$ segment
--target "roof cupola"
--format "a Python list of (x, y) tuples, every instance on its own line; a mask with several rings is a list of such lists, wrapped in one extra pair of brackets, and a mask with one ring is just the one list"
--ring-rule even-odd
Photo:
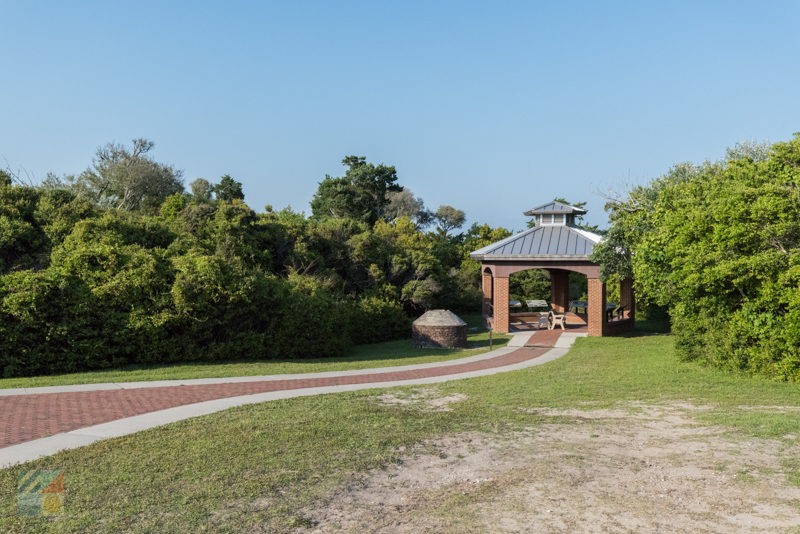
[(586, 210), (556, 201), (548, 203), (522, 213), (527, 216), (535, 216), (537, 226), (575, 226), (575, 215), (581, 215), (586, 213)]

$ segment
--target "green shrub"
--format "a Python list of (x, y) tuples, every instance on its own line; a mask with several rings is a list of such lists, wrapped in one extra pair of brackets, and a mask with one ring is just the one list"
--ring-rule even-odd
[(0, 173), (0, 374), (11, 376), (71, 372), (131, 364), (153, 364), (200, 360), (325, 357), (342, 355), (353, 342), (366, 343), (409, 337), (410, 316), (434, 307), (476, 310), (481, 304), (479, 264), (466, 258), (479, 242), (501, 237), (488, 226), (472, 228), (469, 238), (428, 234), (408, 217), (368, 222), (338, 217), (307, 218), (289, 208), (257, 214), (241, 200), (191, 196), (178, 192), (170, 196), (158, 195), (161, 209), (116, 209), (121, 203), (100, 203), (85, 182), (51, 180), (42, 187), (16, 186)]
[(756, 373), (783, 380), (800, 381), (800, 201), (800, 133), (790, 142), (776, 144), (764, 153), (696, 166), (689, 164), (675, 166), (666, 176), (633, 190), (625, 201), (611, 203), (613, 225), (604, 243), (595, 248), (595, 259), (603, 263), (604, 276), (616, 272), (635, 274), (637, 297), (652, 309), (667, 308), (680, 356), (749, 375)]
[(352, 316), (347, 305), (326, 291), (309, 291), (307, 287), (297, 287), (285, 279), (246, 268), (241, 263), (214, 256), (191, 254), (169, 261), (137, 246), (113, 248), (103, 244), (83, 245), (61, 256), (59, 265), (45, 271), (20, 271), (0, 278), (0, 368), (4, 377), (80, 371), (130, 364), (210, 360), (322, 357), (342, 355), (351, 343), (349, 332)]
[(124, 327), (124, 317), (106, 308), (92, 293), (89, 287), (77, 277), (51, 269), (44, 271), (19, 271), (0, 277), (0, 367), (4, 377), (69, 372), (110, 367), (124, 362), (125, 338), (118, 335)]
[(379, 297), (365, 297), (355, 303), (351, 310), (350, 329), (353, 341), (358, 344), (370, 343), (404, 338), (410, 336), (411, 321), (399, 303), (386, 300)]
[(0, 272), (30, 268), (42, 263), (48, 250), (46, 237), (34, 218), (35, 209), (41, 195), (39, 191), (33, 188), (7, 185), (0, 184)]
[(293, 358), (341, 356), (351, 344), (347, 308), (343, 302), (326, 293), (309, 294), (290, 286), (281, 301), (278, 309), (279, 314), (268, 341), (275, 355), (280, 357)]

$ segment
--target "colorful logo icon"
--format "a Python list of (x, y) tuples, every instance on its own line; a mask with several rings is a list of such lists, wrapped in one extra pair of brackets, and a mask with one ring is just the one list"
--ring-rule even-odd
[(18, 476), (17, 495), (19, 516), (52, 516), (59, 515), (63, 512), (64, 504), (64, 473), (60, 470), (22, 470)]

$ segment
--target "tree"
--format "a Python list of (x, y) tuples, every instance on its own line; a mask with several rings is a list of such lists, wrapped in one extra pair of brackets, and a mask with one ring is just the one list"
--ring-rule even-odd
[(800, 381), (800, 214), (800, 135), (791, 141), (773, 145), (766, 157), (758, 151), (732, 149), (724, 160), (700, 165), (683, 164), (673, 167), (667, 175), (631, 191), (626, 199), (610, 202), (612, 227), (605, 242), (595, 248), (594, 261), (601, 261), (604, 272), (634, 273), (638, 301), (668, 307), (678, 353), (685, 359), (696, 359), (738, 372), (759, 373), (785, 380)]
[(73, 180), (73, 189), (79, 194), (87, 197), (101, 206), (130, 211), (136, 210), (155, 211), (167, 197), (173, 194), (183, 192), (182, 171), (175, 169), (171, 166), (155, 162), (147, 155), (155, 144), (145, 139), (134, 139), (132, 148), (128, 149), (122, 145), (110, 143), (103, 147), (98, 148), (93, 165)]
[(509, 290), (511, 298), (519, 300), (540, 299), (548, 301), (552, 300), (550, 272), (542, 269), (532, 269), (520, 272), (512, 275), (509, 280)]
[(159, 211), (160, 211), (161, 216), (168, 220), (174, 220), (177, 216), (187, 205), (187, 199), (185, 194), (176, 193), (167, 198), (161, 206)]
[(327, 217), (348, 218), (364, 221), (371, 225), (385, 216), (385, 208), (388, 204), (387, 193), (401, 191), (402, 187), (397, 184), (397, 174), (394, 166), (368, 164), (365, 157), (355, 156), (346, 156), (341, 163), (348, 167), (344, 177), (336, 178), (326, 175), (325, 179), (321, 182), (311, 204), (313, 216), (318, 219)]
[(424, 226), (430, 223), (431, 214), (425, 209), (423, 200), (419, 197), (415, 197), (413, 193), (410, 189), (404, 187), (399, 191), (389, 191), (386, 196), (388, 202), (384, 211), (384, 217), (391, 222), (401, 217), (407, 217), (416, 222), (419, 226)]
[[(602, 276), (606, 279), (610, 276), (618, 275), (624, 278), (633, 276), (632, 253), (638, 246), (644, 236), (654, 229), (653, 216), (660, 192), (697, 176), (703, 171), (702, 167), (687, 162), (674, 165), (667, 173), (645, 185), (636, 186), (624, 196), (608, 197), (605, 206), (611, 225), (603, 240), (593, 248), (592, 261), (600, 264)], [(654, 293), (646, 291), (638, 296), (645, 300)]]
[(37, 257), (47, 252), (47, 240), (35, 216), (36, 207), (42, 192), (32, 187), (8, 184), (0, 186), (0, 275), (8, 270), (31, 268), (38, 264)]
[(432, 218), (436, 224), (439, 235), (444, 238), (448, 238), (448, 233), (452, 230), (462, 227), (466, 219), (464, 212), (448, 205), (444, 205), (439, 207), (435, 213), (433, 213)]
[(43, 190), (48, 191), (63, 190), (67, 190), (71, 189), (69, 181), (72, 179), (74, 182), (74, 177), (69, 177), (63, 178), (51, 172), (48, 172), (44, 180), (42, 180), (38, 187)]
[(406, 309), (418, 312), (430, 306), (442, 287), (436, 280), (442, 277), (441, 266), (434, 252), (435, 244), (431, 236), (419, 231), (415, 224), (405, 217), (401, 217), (395, 223), (378, 220), (371, 230), (353, 236), (349, 241), (351, 263), (366, 275), (362, 286), (373, 295), (401, 301)]
[[(740, 142), (726, 150), (725, 159), (713, 163), (708, 161), (698, 165), (688, 162), (679, 163), (670, 168), (666, 173), (647, 184), (634, 187), (624, 195), (608, 196), (605, 206), (611, 225), (602, 242), (595, 246), (591, 260), (601, 265), (602, 276), (607, 277), (613, 275), (628, 277), (633, 275), (632, 253), (649, 233), (655, 229), (654, 214), (662, 192), (673, 189), (683, 183), (699, 179), (702, 175), (709, 176), (724, 169), (733, 162), (740, 160), (759, 162), (767, 160), (772, 150), (772, 146), (753, 142)], [(640, 291), (639, 298), (646, 300), (655, 295), (659, 281), (650, 289), (642, 288), (643, 280), (638, 283)]]
[(190, 188), (193, 198), (200, 202), (206, 203), (211, 201), (214, 189), (211, 183), (203, 178), (199, 178), (190, 183)]
[(359, 204), (358, 193), (353, 185), (344, 177), (337, 178), (326, 175), (325, 179), (319, 183), (318, 189), (311, 202), (312, 214), (317, 220), (329, 217), (336, 218), (350, 218), (360, 220), (367, 220), (366, 214)]
[(772, 149), (771, 145), (767, 143), (761, 143), (752, 141), (738, 142), (732, 147), (727, 148), (725, 160), (728, 162), (741, 159), (749, 159), (756, 162), (766, 160), (769, 156)]
[(235, 199), (244, 200), (244, 194), (242, 190), (242, 183), (235, 180), (229, 175), (222, 175), (220, 182), (213, 187), (213, 190), (219, 200), (231, 201)]

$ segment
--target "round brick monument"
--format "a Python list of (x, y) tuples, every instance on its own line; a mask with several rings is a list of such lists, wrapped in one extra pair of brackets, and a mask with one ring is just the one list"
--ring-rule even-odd
[(416, 348), (457, 348), (466, 347), (467, 341), (466, 323), (453, 313), (448, 310), (430, 310), (414, 321), (412, 325), (412, 342)]

